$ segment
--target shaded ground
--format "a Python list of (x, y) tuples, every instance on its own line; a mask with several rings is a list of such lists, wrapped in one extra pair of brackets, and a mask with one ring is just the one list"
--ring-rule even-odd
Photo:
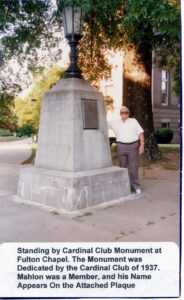
[(177, 151), (176, 148), (168, 147), (161, 147), (162, 157), (162, 159), (161, 160), (152, 162), (152, 163), (141, 160), (140, 163), (140, 167), (149, 167), (151, 168), (158, 167), (162, 169), (171, 170), (179, 170), (180, 165), (179, 160), (180, 158), (179, 147)]
[[(160, 148), (162, 153), (162, 157), (160, 160), (150, 161), (152, 162), (140, 158), (139, 165), (139, 171), (140, 177), (144, 178), (157, 179), (171, 179), (173, 178), (178, 179), (179, 177), (180, 160), (180, 156), (179, 147), (170, 145), (171, 146), (163, 146), (163, 144)], [(113, 164), (118, 166), (119, 164), (116, 153), (116, 149), (114, 144), (112, 147)]]
[[(13, 201), (13, 197), (16, 193), (19, 169), (27, 165), (19, 165), (30, 157), (31, 153), (30, 145), (26, 144), (31, 140), (0, 144), (0, 242), (51, 242), (72, 241), (76, 242), (81, 241), (110, 241), (124, 242), (137, 241), (173, 241), (179, 244), (179, 184), (178, 171), (164, 169), (163, 165), (165, 161), (161, 162), (161, 167), (164, 172), (175, 172), (175, 178), (160, 179), (146, 178), (142, 175), (141, 182), (144, 192), (141, 197), (126, 201), (115, 205), (110, 204), (103, 207), (99, 207), (95, 209), (87, 209), (81, 213), (71, 215), (60, 214), (56, 211), (45, 211), (36, 207), (24, 204), (19, 204)], [(176, 155), (167, 156), (169, 163), (176, 165)], [(154, 166), (157, 166), (158, 162), (154, 162)], [(148, 166), (140, 166), (144, 168)]]

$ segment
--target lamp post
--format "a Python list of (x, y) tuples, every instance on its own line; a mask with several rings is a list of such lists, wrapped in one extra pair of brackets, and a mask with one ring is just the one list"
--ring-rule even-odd
[(83, 27), (82, 18), (82, 9), (83, 8), (72, 5), (74, 6), (66, 7), (63, 10), (63, 15), (62, 13), (64, 29), (65, 36), (69, 43), (71, 51), (70, 52), (70, 64), (68, 68), (65, 72), (64, 74), (64, 78), (83, 78), (82, 73), (77, 63), (77, 57), (78, 59), (77, 51), (77, 47), (81, 38), (82, 38), (82, 25)]

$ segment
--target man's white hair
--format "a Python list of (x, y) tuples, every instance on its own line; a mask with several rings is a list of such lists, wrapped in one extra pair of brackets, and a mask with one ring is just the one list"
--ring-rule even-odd
[(122, 106), (120, 110), (120, 113), (123, 109), (127, 109), (127, 110), (130, 114), (130, 111), (128, 107), (126, 106)]

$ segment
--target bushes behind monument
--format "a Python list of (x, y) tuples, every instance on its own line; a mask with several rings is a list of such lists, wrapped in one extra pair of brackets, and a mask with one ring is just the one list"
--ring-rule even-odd
[(14, 134), (8, 129), (0, 128), (0, 136), (11, 136)]
[(171, 142), (174, 135), (173, 131), (169, 128), (161, 128), (157, 130), (155, 134), (156, 135), (157, 143), (166, 144)]
[(19, 128), (19, 132), (22, 136), (26, 136), (26, 135), (30, 137), (31, 135), (37, 133), (36, 129), (34, 128), (34, 124), (32, 122), (28, 121), (26, 122), (20, 127)]

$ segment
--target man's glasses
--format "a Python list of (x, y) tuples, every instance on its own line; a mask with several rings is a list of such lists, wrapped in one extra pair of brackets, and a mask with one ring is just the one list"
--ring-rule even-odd
[(119, 113), (122, 115), (123, 114), (129, 114), (129, 112), (127, 111), (123, 111)]

